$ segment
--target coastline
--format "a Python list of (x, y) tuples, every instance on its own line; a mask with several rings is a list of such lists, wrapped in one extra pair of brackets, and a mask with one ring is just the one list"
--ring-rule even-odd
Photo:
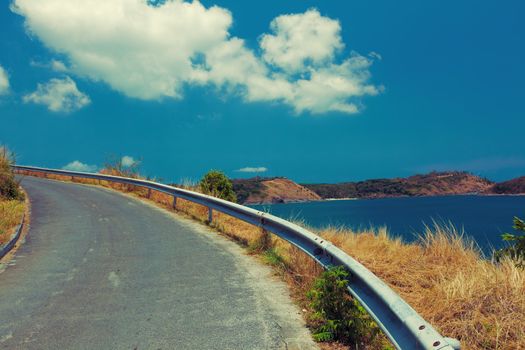
[(324, 201), (336, 201), (353, 200), (358, 200), (363, 198), (351, 197), (344, 197), (342, 198), (326, 198), (321, 200)]
[(342, 201), (372, 200), (379, 199), (413, 198), (438, 197), (468, 196), (490, 197), (505, 196), (514, 196), (518, 197), (525, 196), (525, 193), (509, 193), (505, 194), (489, 193), (484, 194), (482, 193), (460, 193), (456, 194), (445, 194), (425, 195), (405, 196), (407, 195), (395, 196), (387, 196), (389, 195), (382, 196), (360, 197), (329, 198), (325, 198), (318, 200), (296, 200), (292, 201), (272, 202), (244, 203), (241, 204), (243, 205), (251, 206), (262, 205), (289, 204), (300, 203), (321, 202)]

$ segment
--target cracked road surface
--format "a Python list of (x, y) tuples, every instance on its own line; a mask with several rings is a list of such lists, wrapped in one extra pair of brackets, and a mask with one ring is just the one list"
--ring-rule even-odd
[[(27, 177), (21, 181), (31, 200), (32, 210), (30, 227), (26, 240), (0, 275), (0, 349), (275, 349), (284, 348), (307, 349), (315, 347), (280, 282), (271, 280), (271, 276), (251, 258), (244, 256), (238, 247), (203, 228), (124, 195), (100, 188)], [(284, 300), (283, 305), (271, 305), (276, 300)], [(276, 289), (280, 294), (276, 297), (271, 295)]]

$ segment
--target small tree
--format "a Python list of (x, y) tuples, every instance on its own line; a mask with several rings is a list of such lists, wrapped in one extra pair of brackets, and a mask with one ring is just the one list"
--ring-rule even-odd
[(223, 172), (215, 170), (211, 170), (200, 180), (199, 185), (200, 190), (205, 194), (206, 194), (232, 202), (236, 202), (236, 196), (234, 191), (232, 182), (230, 180)]
[(514, 217), (514, 224), (513, 228), (518, 231), (522, 231), (522, 234), (517, 234), (505, 233), (501, 236), (503, 240), (510, 243), (508, 247), (498, 250), (495, 254), (496, 261), (500, 261), (504, 257), (509, 257), (516, 262), (516, 266), (523, 268), (525, 267), (525, 222), (517, 217)]

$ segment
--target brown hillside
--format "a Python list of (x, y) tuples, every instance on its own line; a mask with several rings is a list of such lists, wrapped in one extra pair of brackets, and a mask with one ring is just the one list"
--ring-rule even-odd
[(525, 176), (517, 178), (503, 182), (497, 183), (487, 191), (488, 193), (499, 194), (525, 194)]
[(406, 178), (382, 179), (376, 179), (357, 182), (352, 182), (336, 184), (309, 184), (305, 186), (318, 194), (323, 198), (375, 198), (409, 196), (426, 196), (482, 193), (486, 191), (494, 184), (490, 181), (466, 172), (433, 172), (428, 174), (416, 175)]
[(293, 202), (314, 201), (321, 200), (321, 197), (314, 192), (286, 178), (254, 178), (252, 179), (239, 179), (233, 180), (234, 188), (237, 194), (239, 202), (246, 204), (260, 204), (283, 203)]
[(419, 196), (446, 195), (480, 193), (485, 191), (491, 187), (492, 183), (484, 178), (465, 172), (449, 172), (439, 173), (435, 172), (430, 174), (410, 176), (407, 180), (407, 184), (414, 194)]

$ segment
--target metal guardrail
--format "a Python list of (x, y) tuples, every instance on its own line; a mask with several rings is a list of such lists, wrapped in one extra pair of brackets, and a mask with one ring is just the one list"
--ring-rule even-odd
[(17, 171), (26, 171), (99, 180), (138, 186), (172, 195), (175, 203), (178, 197), (207, 207), (209, 211), (209, 221), (211, 222), (213, 209), (257, 226), (274, 234), (294, 245), (312, 258), (325, 268), (340, 265), (344, 266), (350, 271), (349, 285), (348, 289), (350, 294), (357, 299), (372, 317), (397, 349), (451, 350), (460, 348), (459, 342), (454, 339), (443, 337), (396, 293), (381, 280), (361, 264), (328, 241), (297, 225), (272, 215), (247, 207), (210, 196), (150, 181), (102, 174), (88, 173), (23, 166), (12, 166)]

